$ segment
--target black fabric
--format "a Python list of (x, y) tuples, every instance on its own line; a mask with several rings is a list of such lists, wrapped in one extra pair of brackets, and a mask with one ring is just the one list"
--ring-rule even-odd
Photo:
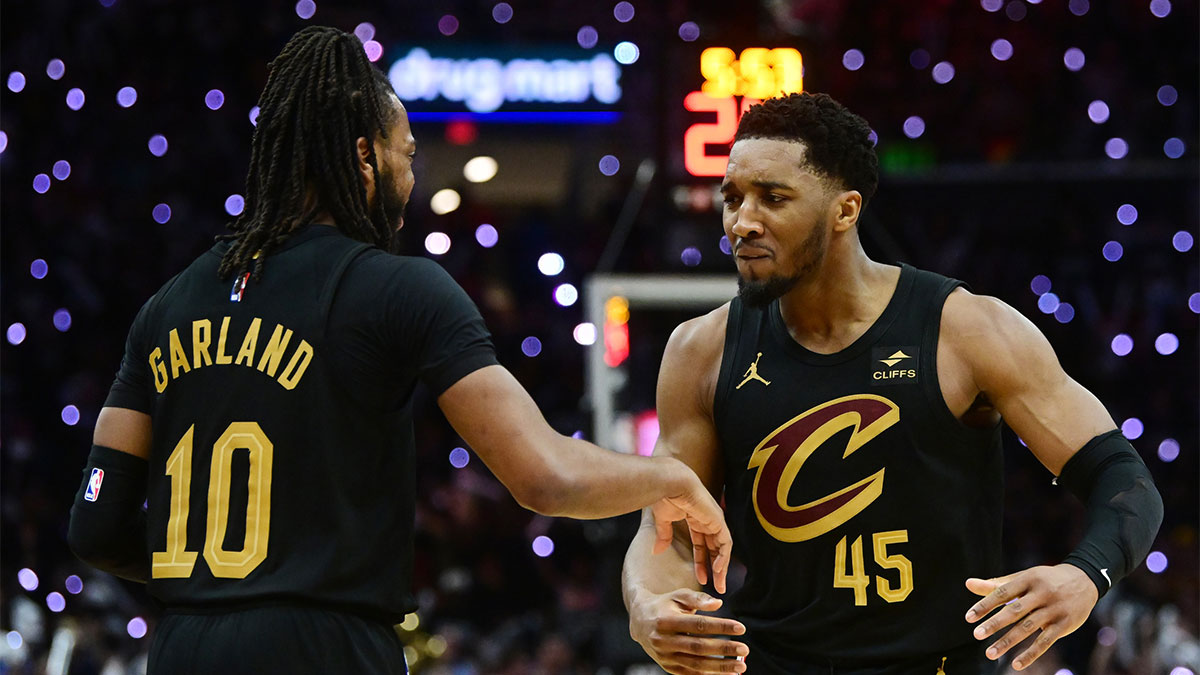
[[(267, 260), (262, 280), (239, 290), (232, 280), (220, 281), (215, 272), (228, 243), (218, 244), (169, 282), (142, 308), (130, 331), (126, 353), (106, 405), (145, 411), (153, 417), (154, 435), (149, 469), (147, 546), (164, 565), (153, 566), (148, 591), (167, 606), (204, 607), (267, 600), (291, 600), (344, 608), (385, 621), (397, 621), (415, 607), (410, 591), (415, 484), (412, 400), (419, 382), (437, 396), (471, 371), (497, 363), (489, 334), (471, 298), (432, 260), (392, 255), (349, 239), (330, 226), (312, 225), (298, 232)], [(173, 491), (182, 491), (184, 465), (187, 469), (189, 517), (173, 541), (186, 540), (176, 561), (167, 554)], [(214, 507), (223, 513), (221, 541), (210, 547), (208, 518)], [(223, 480), (209, 494), (213, 475)]]
[(1134, 448), (1118, 429), (1094, 438), (1070, 458), (1056, 481), (1074, 494), (1086, 505), (1087, 521), (1085, 532), (1078, 546), (1063, 561), (1081, 568), (1095, 584), (1101, 597), (1115, 584), (1139, 565), (1148, 554), (1163, 518), (1163, 503), (1147, 467)]
[[(748, 627), (746, 638), (758, 663), (750, 672), (805, 672), (813, 664), (841, 669), (880, 669), (911, 662), (936, 666), (942, 656), (979, 659), (986, 644), (975, 640), (963, 615), (978, 599), (965, 588), (964, 579), (999, 575), (1003, 492), (1002, 456), (998, 425), (980, 429), (966, 427), (950, 412), (939, 387), (936, 359), (941, 314), (946, 297), (962, 283), (902, 264), (898, 284), (886, 309), (861, 337), (839, 352), (825, 355), (808, 350), (791, 338), (776, 302), (761, 310), (733, 300), (713, 412), (724, 461), (726, 517), (747, 573), (745, 584), (728, 602), (733, 615)], [(905, 596), (904, 567), (910, 569), (911, 589)]]
[(798, 659), (790, 659), (783, 665), (777, 664), (767, 652), (757, 650), (753, 645), (746, 660), (747, 672), (756, 675), (994, 675), (999, 672), (1000, 661), (993, 661), (986, 658), (978, 644), (969, 643), (943, 653), (913, 657), (892, 662), (861, 666), (841, 666), (837, 662), (819, 661), (806, 662)]
[[(146, 460), (108, 447), (93, 445), (83, 472), (83, 479), (72, 506), (67, 537), (69, 546), (76, 556), (97, 568), (125, 579), (145, 583), (149, 574), (149, 555), (146, 546), (146, 514), (142, 507), (145, 498), (148, 464)], [(95, 489), (88, 491), (97, 469), (102, 473), (96, 474)]]
[(215, 614), (168, 612), (157, 624), (149, 656), (147, 675), (261, 675), (273, 673), (293, 675), (325, 675), (333, 673), (384, 675), (404, 675), (408, 672), (401, 642), (391, 626), (352, 615), (301, 607), (278, 606), (247, 609)]

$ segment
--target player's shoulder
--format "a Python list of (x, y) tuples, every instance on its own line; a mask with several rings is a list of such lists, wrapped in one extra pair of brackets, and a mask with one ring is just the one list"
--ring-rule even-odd
[(696, 366), (718, 362), (724, 347), (726, 329), (731, 303), (727, 302), (719, 307), (703, 315), (683, 322), (676, 327), (669, 339), (665, 357), (671, 357)]
[(941, 318), (940, 341), (973, 364), (982, 367), (1016, 367), (1052, 357), (1053, 351), (1045, 337), (1032, 321), (1003, 300), (991, 296), (974, 294), (964, 288), (957, 288), (947, 297)]

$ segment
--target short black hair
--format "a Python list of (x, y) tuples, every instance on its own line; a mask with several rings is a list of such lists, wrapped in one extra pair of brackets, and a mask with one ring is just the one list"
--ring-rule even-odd
[(808, 167), (819, 175), (840, 182), (843, 188), (856, 190), (862, 194), (864, 205), (874, 195), (878, 182), (878, 162), (868, 123), (861, 117), (851, 112), (827, 94), (795, 93), (766, 100), (749, 108), (740, 121), (734, 141), (756, 138), (782, 139), (800, 142), (806, 147), (805, 157)]
[[(311, 222), (321, 210), (329, 212), (339, 230), (352, 238), (388, 249), (393, 235), (381, 198), (370, 211), (358, 169), (357, 138), (385, 138), (398, 113), (390, 98), (396, 96), (386, 77), (370, 62), (358, 37), (330, 27), (313, 26), (297, 31), (274, 61), (260, 101), (247, 178), (244, 212), (227, 227), (232, 231), (217, 238), (233, 242), (217, 269), (220, 279), (252, 270), (255, 280), (261, 276), (266, 256), (281, 244), (298, 228)], [(378, 181), (379, 173), (373, 143), (369, 143), (368, 161)], [(316, 204), (305, 205), (310, 185), (316, 191)]]

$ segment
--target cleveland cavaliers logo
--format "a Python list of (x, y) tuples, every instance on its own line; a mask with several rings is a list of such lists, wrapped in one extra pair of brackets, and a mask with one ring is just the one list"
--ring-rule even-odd
[(788, 502), (789, 492), (806, 460), (826, 441), (839, 432), (849, 428), (854, 429), (842, 457), (847, 457), (900, 420), (899, 407), (888, 399), (876, 395), (861, 394), (840, 398), (814, 407), (782, 425), (765, 438), (753, 451), (747, 469), (757, 469), (751, 496), (758, 519), (765, 530), (778, 540), (791, 543), (808, 540), (830, 531), (857, 515), (882, 494), (885, 468), (843, 489), (800, 506), (791, 506)]

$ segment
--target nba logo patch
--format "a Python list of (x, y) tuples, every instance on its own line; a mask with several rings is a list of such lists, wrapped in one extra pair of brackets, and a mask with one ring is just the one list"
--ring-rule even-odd
[(90, 476), (84, 498), (86, 501), (95, 502), (98, 498), (104, 475), (104, 471), (99, 468), (94, 468)]

